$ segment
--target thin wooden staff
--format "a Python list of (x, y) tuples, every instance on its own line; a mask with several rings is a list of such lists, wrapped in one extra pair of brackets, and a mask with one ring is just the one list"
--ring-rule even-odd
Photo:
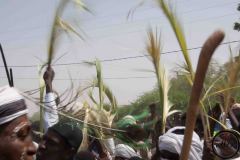
[(187, 112), (186, 123), (186, 129), (185, 131), (183, 144), (180, 159), (183, 160), (188, 160), (192, 139), (193, 133), (193, 129), (194, 131), (196, 121), (196, 117), (198, 113), (200, 97), (202, 92), (203, 87), (203, 83), (205, 78), (209, 63), (213, 54), (215, 50), (219, 45), (223, 39), (224, 37), (224, 32), (220, 31), (215, 31), (207, 40), (204, 44), (199, 57), (198, 64), (194, 81), (192, 89), (189, 103)]
[(10, 78), (11, 82), (10, 86), (13, 87), (14, 87), (13, 72), (11, 67), (10, 69)]
[(8, 80), (9, 86), (11, 86), (11, 81), (8, 69), (6, 61), (2, 47), (1, 43), (0, 45), (0, 49), (3, 61), (6, 73)]

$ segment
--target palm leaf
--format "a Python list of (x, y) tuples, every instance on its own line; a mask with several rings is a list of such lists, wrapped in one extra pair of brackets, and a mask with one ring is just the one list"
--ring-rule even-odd
[(235, 89), (240, 88), (240, 85), (236, 85), (236, 86), (228, 88), (223, 88), (225, 89), (218, 90), (212, 93), (208, 94), (208, 97), (219, 95), (221, 93), (223, 93), (229, 90), (231, 90)]
[[(88, 91), (89, 97), (92, 101), (97, 107), (91, 107), (91, 109), (89, 115), (88, 122), (97, 124), (102, 127), (95, 129), (90, 130), (95, 132), (93, 133), (96, 134), (98, 138), (103, 139), (107, 137), (112, 134), (107, 130), (103, 128), (111, 128), (116, 111), (117, 107), (117, 101), (115, 97), (112, 93), (108, 86), (103, 82), (102, 74), (102, 70), (100, 62), (97, 58), (94, 62), (87, 62), (83, 63), (86, 64), (90, 66), (95, 66), (96, 70), (97, 77), (92, 82), (90, 85), (92, 89)], [(93, 92), (96, 87), (98, 90), (99, 102), (97, 102), (93, 96)], [(104, 97), (107, 97), (110, 103), (110, 111), (106, 110), (106, 105), (108, 105), (109, 104), (104, 104)]]
[(146, 49), (148, 53), (153, 64), (156, 75), (157, 80), (158, 84), (158, 88), (160, 105), (160, 109), (162, 125), (161, 132), (162, 134), (165, 133), (166, 120), (169, 110), (170, 112), (171, 106), (170, 108), (171, 105), (168, 99), (168, 92), (170, 87), (166, 72), (164, 68), (160, 63), (161, 49), (162, 49), (160, 41), (160, 37), (158, 32), (156, 28), (155, 34), (154, 32), (153, 32), (151, 28), (148, 31), (148, 41), (146, 45)]
[[(228, 77), (227, 75), (228, 79), (227, 86), (229, 88), (234, 88), (238, 80), (238, 76), (240, 72), (240, 52), (239, 50), (239, 55), (237, 57), (233, 58), (231, 48), (230, 49), (230, 56), (231, 54), (230, 61), (228, 67)], [(230, 98), (233, 97), (234, 97), (234, 93), (230, 91), (233, 91), (231, 90), (227, 90), (225, 94), (225, 99), (224, 103), (225, 101), (224, 108), (225, 112), (228, 113), (230, 106)]]
[[(45, 88), (45, 83), (43, 79), (42, 69), (39, 66), (39, 73), (38, 71), (39, 78), (40, 98), (40, 104), (43, 104), (44, 100), (43, 101)], [(40, 132), (43, 133), (44, 133), (44, 129), (43, 124), (44, 126), (43, 122), (44, 124), (43, 117), (43, 113), (44, 107), (43, 109), (42, 105), (40, 105)]]
[[(182, 51), (185, 61), (185, 63), (183, 67), (185, 74), (185, 76), (191, 86), (193, 85), (193, 84), (195, 73), (194, 73), (190, 57), (188, 52), (186, 40), (184, 35), (183, 30), (177, 16), (174, 12), (171, 5), (166, 3), (165, 0), (158, 0), (159, 4), (171, 26), (173, 30), (178, 41), (180, 47)], [(203, 122), (207, 122), (206, 126), (205, 124), (204, 127), (204, 133), (207, 133), (207, 130), (209, 130), (209, 127), (208, 120), (204, 121), (206, 120), (202, 119)], [(201, 104), (203, 109), (206, 110), (202, 102)], [(202, 112), (201, 110), (201, 114), (203, 114)], [(206, 111), (205, 114), (207, 114)], [(203, 115), (202, 118), (204, 118)], [(207, 137), (207, 135), (204, 136)]]
[(84, 40), (84, 37), (79, 34), (74, 27), (59, 17), (57, 17), (56, 25), (60, 27), (62, 29), (67, 33), (73, 33), (79, 37), (80, 39)]
[(206, 98), (210, 96), (209, 95), (210, 91), (214, 88), (216, 83), (224, 78), (224, 75), (220, 76), (216, 79), (216, 80), (211, 83), (211, 84), (205, 92), (203, 98), (202, 96), (201, 101), (205, 101)]
[(104, 92), (106, 96), (110, 102), (111, 103), (111, 107), (109, 112), (111, 113), (115, 113), (118, 105), (117, 103), (117, 99), (116, 98), (113, 94), (109, 87), (105, 84), (103, 85), (104, 89)]
[(163, 12), (167, 18), (174, 32), (180, 46), (182, 50), (183, 55), (185, 59), (187, 67), (187, 71), (190, 73), (192, 81), (194, 78), (194, 74), (190, 58), (187, 48), (187, 46), (184, 34), (180, 23), (176, 15), (172, 10), (170, 6), (166, 4), (165, 0), (158, 0), (160, 6), (163, 11)]
[(104, 95), (103, 96), (104, 92), (103, 83), (102, 76), (101, 65), (99, 60), (97, 58), (95, 62), (97, 74), (97, 79), (99, 91), (99, 99), (100, 103), (99, 101), (100, 111), (103, 107)]
[(83, 132), (83, 139), (81, 144), (79, 148), (79, 152), (81, 150), (86, 150), (88, 147), (88, 136), (86, 135), (88, 135), (87, 131), (88, 132), (86, 123), (87, 125), (89, 117), (88, 111), (89, 112), (88, 108), (86, 107), (85, 111), (85, 115), (83, 129), (82, 134)]
[[(60, 18), (63, 12), (65, 7), (68, 2), (68, 0), (60, 0), (60, 1), (55, 13), (53, 22), (52, 22), (50, 34), (48, 42), (48, 57), (47, 64), (50, 65), (51, 65), (52, 61), (55, 51), (56, 40), (59, 33), (58, 30), (60, 28), (64, 30), (65, 32), (69, 33), (69, 32), (74, 34), (83, 39), (83, 37), (68, 23), (62, 19)], [(76, 0), (78, 5), (84, 7), (84, 5), (80, 5), (81, 0)]]
[(93, 88), (88, 91), (88, 95), (92, 102), (97, 105), (97, 102), (93, 96)]
[(139, 3), (134, 7), (130, 9), (127, 15), (127, 19), (130, 19), (128, 18), (133, 17), (135, 11), (145, 3), (145, 0), (141, 0), (141, 2)]
[(81, 1), (83, 0), (74, 0), (74, 2), (79, 9), (83, 9), (91, 13), (92, 11)]

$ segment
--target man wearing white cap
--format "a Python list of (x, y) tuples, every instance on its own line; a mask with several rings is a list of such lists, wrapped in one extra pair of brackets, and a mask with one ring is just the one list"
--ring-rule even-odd
[[(183, 126), (177, 126), (179, 127), (174, 127), (167, 131), (166, 133), (159, 137), (158, 146), (160, 153), (160, 158), (163, 159), (168, 159), (177, 160), (179, 159), (183, 143), (185, 127)], [(193, 135), (191, 147), (189, 156), (189, 160), (201, 160), (202, 158), (203, 149), (203, 145), (200, 140), (199, 136), (194, 132), (193, 131)]]
[(31, 126), (27, 117), (28, 111), (24, 99), (21, 95), (19, 91), (14, 88), (7, 86), (3, 86), (5, 87), (0, 87), (0, 160), (33, 160), (33, 156), (36, 152), (36, 149), (32, 141), (31, 132)]
[(118, 144), (115, 149), (114, 156), (115, 154), (115, 160), (127, 160), (133, 157), (141, 157), (134, 151), (135, 150), (127, 145), (123, 144)]

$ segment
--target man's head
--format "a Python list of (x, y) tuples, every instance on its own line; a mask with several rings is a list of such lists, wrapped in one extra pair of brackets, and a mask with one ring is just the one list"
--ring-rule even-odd
[(16, 89), (6, 86), (0, 88), (0, 142), (1, 140), (0, 147), (0, 160), (33, 160), (33, 156), (36, 152), (36, 148), (33, 144), (31, 134), (31, 126), (26, 115), (27, 114), (27, 110), (24, 99)]
[(60, 122), (49, 128), (47, 132), (43, 137), (42, 141), (40, 142), (39, 147), (37, 154), (37, 159), (40, 160), (71, 160), (77, 152), (78, 148), (80, 145), (82, 141), (82, 132), (77, 125), (73, 124), (70, 122)]
[[(174, 127), (168, 130), (166, 133), (159, 137), (158, 146), (159, 153), (158, 158), (173, 160), (178, 160), (180, 156), (179, 156), (181, 152), (183, 143), (185, 128), (185, 127), (177, 126), (179, 127)], [(200, 160), (202, 157), (203, 147), (199, 137), (195, 132), (193, 132), (192, 143), (191, 148), (189, 154), (189, 160)]]
[(153, 103), (149, 105), (149, 109), (152, 116), (156, 114), (156, 103)]
[(133, 157), (141, 157), (134, 151), (135, 150), (127, 145), (123, 144), (118, 144), (115, 149), (114, 156), (115, 156), (115, 160), (128, 160)]

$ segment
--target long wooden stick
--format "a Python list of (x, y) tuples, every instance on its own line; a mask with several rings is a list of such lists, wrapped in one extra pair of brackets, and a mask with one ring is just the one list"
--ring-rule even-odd
[(10, 69), (10, 78), (11, 82), (10, 86), (13, 87), (14, 87), (13, 72), (11, 67)]
[(196, 119), (197, 113), (198, 115), (200, 97), (202, 92), (203, 86), (203, 84), (208, 67), (210, 61), (213, 54), (215, 50), (219, 45), (223, 39), (224, 37), (224, 32), (220, 31), (215, 31), (207, 40), (204, 44), (199, 57), (198, 64), (194, 81), (192, 89), (189, 103), (187, 112), (186, 123), (186, 129), (185, 131), (183, 144), (180, 159), (183, 160), (188, 160), (192, 139), (193, 131), (195, 127)]
[(8, 69), (6, 61), (3, 50), (1, 44), (0, 45), (0, 49), (3, 61), (6, 73), (9, 85), (10, 87), (11, 85), (11, 81)]

